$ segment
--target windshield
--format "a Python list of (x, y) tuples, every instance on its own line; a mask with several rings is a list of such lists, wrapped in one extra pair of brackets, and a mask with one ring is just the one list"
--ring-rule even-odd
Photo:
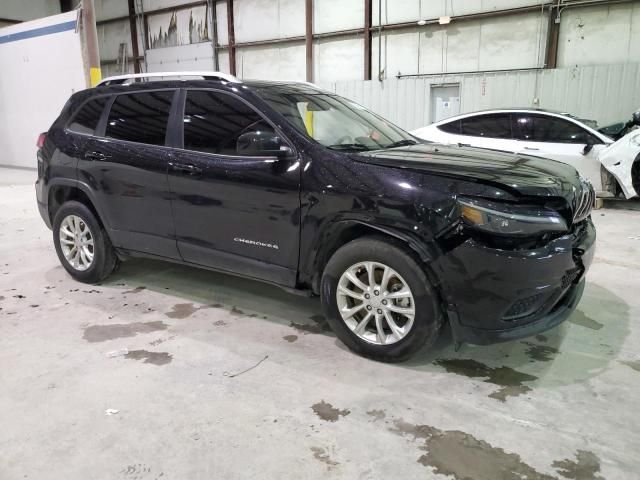
[(281, 114), (298, 130), (326, 147), (337, 150), (359, 151), (374, 150), (410, 145), (418, 143), (410, 134), (395, 126), (361, 106), (347, 99), (327, 93), (308, 93), (271, 89), (258, 89), (257, 93), (273, 108)]

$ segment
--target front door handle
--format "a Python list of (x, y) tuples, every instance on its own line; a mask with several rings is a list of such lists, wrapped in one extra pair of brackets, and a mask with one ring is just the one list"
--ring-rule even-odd
[(92, 161), (96, 161), (105, 160), (111, 157), (111, 155), (108, 155), (101, 152), (94, 151), (90, 151), (85, 153), (84, 158), (87, 160)]
[(170, 171), (192, 176), (198, 176), (202, 174), (202, 169), (192, 164), (177, 163), (173, 162), (169, 162), (168, 166)]
[(539, 151), (539, 148), (525, 146), (524, 149), (527, 150), (535, 151)]

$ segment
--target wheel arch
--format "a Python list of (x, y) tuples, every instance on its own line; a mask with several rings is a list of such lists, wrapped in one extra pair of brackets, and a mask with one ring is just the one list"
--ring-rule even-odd
[(409, 250), (416, 260), (423, 268), (433, 283), (433, 275), (426, 266), (435, 256), (428, 243), (421, 241), (414, 235), (401, 229), (379, 224), (374, 224), (358, 219), (336, 221), (326, 228), (324, 234), (319, 235), (318, 246), (311, 267), (311, 283), (312, 291), (316, 294), (320, 294), (320, 285), (322, 274), (327, 263), (333, 254), (344, 245), (358, 238), (369, 236), (374, 236), (391, 241)]
[(80, 202), (89, 208), (95, 216), (97, 220), (103, 228), (107, 227), (105, 220), (89, 187), (79, 181), (66, 179), (60, 179), (51, 183), (48, 191), (47, 206), (49, 218), (52, 224), (55, 216), (60, 207), (65, 203), (72, 200)]

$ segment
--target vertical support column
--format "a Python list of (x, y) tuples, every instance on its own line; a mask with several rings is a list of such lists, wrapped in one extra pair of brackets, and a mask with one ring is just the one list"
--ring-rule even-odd
[(228, 35), (228, 45), (229, 61), (230, 75), (236, 75), (236, 51), (235, 44), (234, 21), (234, 7), (233, 0), (227, 0), (227, 13)]
[(97, 30), (95, 17), (94, 4), (93, 0), (82, 0), (82, 27), (84, 34), (84, 46), (86, 53), (87, 66), (89, 67), (89, 79), (91, 88), (101, 81), (101, 75), (100, 60), (98, 44)]
[(128, 12), (129, 16), (130, 32), (132, 47), (132, 53), (134, 60), (134, 73), (139, 73), (141, 72), (139, 60), (139, 50), (137, 28), (136, 16), (134, 0), (128, 0)]
[(306, 0), (305, 9), (305, 16), (306, 18), (305, 23), (306, 27), (305, 32), (306, 60), (306, 81), (313, 82), (314, 73), (313, 70), (313, 0)]
[(549, 16), (549, 23), (547, 39), (547, 46), (545, 68), (551, 69), (555, 69), (557, 65), (557, 58), (559, 41), (560, 19), (559, 7), (557, 5), (550, 7)]
[(209, 18), (208, 19), (211, 23), (211, 40), (213, 52), (213, 57), (214, 71), (220, 71), (219, 64), (218, 36), (217, 23), (216, 0), (207, 0), (207, 5), (210, 10)]
[(371, 47), (372, 37), (371, 33), (372, 17), (372, 0), (364, 0), (364, 65), (364, 80), (371, 80), (372, 66), (371, 68), (372, 58), (372, 52)]

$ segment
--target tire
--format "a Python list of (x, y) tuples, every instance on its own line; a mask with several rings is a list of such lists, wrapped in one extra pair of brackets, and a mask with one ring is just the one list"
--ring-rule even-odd
[[(102, 281), (114, 271), (117, 265), (117, 257), (109, 239), (101, 225), (91, 210), (85, 205), (76, 201), (68, 201), (62, 205), (56, 213), (53, 222), (53, 239), (57, 255), (63, 267), (74, 279), (86, 283), (96, 283)], [(83, 234), (78, 236), (80, 242), (88, 242), (90, 238), (93, 242), (84, 244), (85, 249), (80, 256), (73, 236), (67, 234), (76, 231)], [(77, 264), (67, 258), (68, 255), (77, 258)], [(92, 252), (93, 256), (90, 262), (88, 260), (89, 256), (83, 252)], [(70, 250), (76, 247), (75, 254)], [(61, 229), (63, 229), (62, 235), (65, 239), (61, 239)], [(74, 231), (74, 225), (78, 227)], [(85, 234), (88, 228), (89, 234)]]
[[(407, 359), (418, 350), (435, 342), (443, 318), (437, 295), (425, 273), (407, 250), (398, 242), (384, 240), (377, 237), (364, 237), (350, 242), (335, 252), (324, 269), (321, 285), (321, 300), (325, 316), (335, 334), (349, 349), (365, 357), (384, 362), (399, 362)], [(379, 285), (384, 282), (381, 277), (387, 266), (397, 274), (388, 283), (391, 287), (385, 290), (369, 289), (369, 300), (364, 299), (365, 291), (346, 277), (347, 270), (359, 272), (356, 276), (365, 287), (369, 287), (367, 265), (374, 271), (374, 284)], [(344, 289), (363, 296), (361, 302), (366, 305), (366, 309), (362, 308), (350, 319), (344, 320), (340, 310), (358, 306), (360, 301), (344, 294)], [(393, 289), (401, 289), (405, 299), (388, 299), (385, 308), (380, 304), (387, 294), (394, 294)], [(414, 308), (413, 322), (408, 328), (410, 316), (390, 312), (391, 308), (409, 311), (412, 304)], [(390, 328), (391, 323), (385, 319), (389, 312), (392, 316), (393, 322), (397, 328), (404, 321), (404, 333), (398, 334)], [(357, 334), (358, 328), (366, 315), (365, 311), (375, 315), (369, 319), (366, 329)], [(375, 316), (385, 318), (381, 322), (383, 333), (381, 337)], [(411, 297), (407, 298), (404, 286), (408, 287)], [(378, 297), (373, 295), (378, 290)], [(381, 310), (384, 315), (377, 315)]]

